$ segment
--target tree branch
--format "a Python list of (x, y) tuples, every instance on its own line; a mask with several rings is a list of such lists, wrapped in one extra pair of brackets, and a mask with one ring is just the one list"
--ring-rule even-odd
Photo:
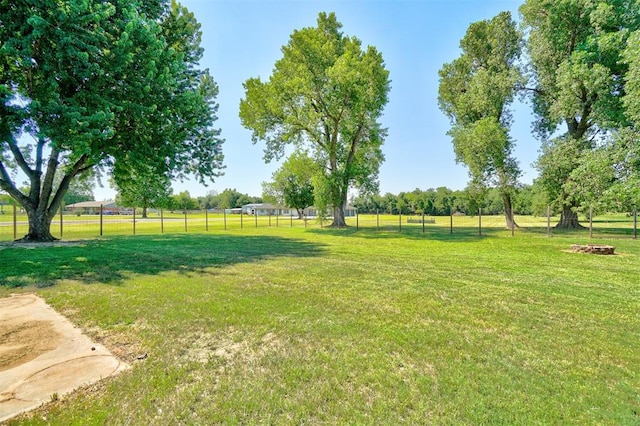
[(16, 141), (12, 134), (7, 138), (7, 142), (14, 157), (18, 165), (21, 169), (27, 176), (32, 181), (34, 176), (35, 171), (30, 168), (18, 146)]
[(58, 160), (60, 152), (57, 147), (53, 146), (48, 162), (47, 166), (47, 170), (43, 181), (41, 187), (41, 193), (39, 194), (40, 200), (44, 200), (44, 202), (37, 202), (37, 199), (32, 200), (38, 205), (38, 209), (44, 212), (48, 203), (47, 202), (51, 196), (54, 177), (58, 166)]
[[(346, 164), (349, 165), (353, 162), (353, 160), (360, 135), (364, 126), (363, 122), (361, 122), (356, 133), (355, 134), (352, 139), (349, 153)], [(364, 117), (361, 119), (364, 121)]]
[(11, 179), (6, 169), (4, 164), (0, 160), (0, 188), (9, 194), (13, 198), (23, 205), (29, 202), (29, 200), (22, 192), (18, 190), (14, 183)]
[(93, 164), (89, 165), (85, 165), (88, 159), (88, 154), (83, 154), (74, 164), (71, 169), (71, 171), (64, 176), (48, 208), (48, 213), (53, 215), (57, 211), (60, 206), (65, 195), (69, 187), (71, 180), (76, 176), (83, 171), (88, 169), (94, 166)]
[(44, 146), (46, 142), (44, 138), (40, 137), (37, 144), (36, 149), (36, 162), (35, 166), (36, 168), (33, 175), (30, 180), (31, 180), (31, 186), (30, 191), (29, 198), (36, 200), (41, 187), (42, 166)]
[(544, 96), (546, 95), (546, 91), (543, 90), (536, 87), (523, 87), (519, 89), (521, 90), (533, 92), (539, 95)]

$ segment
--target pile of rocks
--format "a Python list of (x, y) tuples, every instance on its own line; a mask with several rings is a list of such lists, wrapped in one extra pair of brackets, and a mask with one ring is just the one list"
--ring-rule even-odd
[(615, 247), (606, 245), (596, 245), (590, 244), (586, 245), (573, 244), (571, 247), (571, 251), (574, 252), (588, 253), (593, 254), (610, 255), (614, 254)]

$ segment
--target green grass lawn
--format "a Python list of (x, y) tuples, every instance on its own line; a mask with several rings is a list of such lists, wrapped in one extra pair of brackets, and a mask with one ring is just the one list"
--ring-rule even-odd
[(557, 234), (549, 239), (541, 232), (486, 230), (481, 238), (474, 229), (449, 235), (444, 222), (422, 234), (421, 227), (399, 232), (260, 227), (195, 234), (147, 235), (81, 240), (61, 247), (29, 248), (6, 246), (0, 250), (0, 295), (33, 291), (134, 367), (126, 373), (67, 396), (15, 421), (19, 424), (399, 424), (640, 424), (640, 242), (629, 239), (599, 239), (598, 243), (616, 245), (616, 257), (567, 253), (571, 243), (589, 243), (588, 232)]

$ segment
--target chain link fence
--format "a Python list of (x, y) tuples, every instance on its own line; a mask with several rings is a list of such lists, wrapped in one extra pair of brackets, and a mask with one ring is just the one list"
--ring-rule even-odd
[[(50, 230), (54, 237), (71, 239), (123, 235), (148, 235), (168, 233), (199, 233), (266, 228), (323, 228), (331, 225), (331, 219), (277, 215), (261, 215), (202, 210), (176, 211), (151, 210), (142, 218), (141, 209), (132, 209), (124, 214), (111, 214), (102, 211), (91, 214), (62, 212), (53, 219)], [(454, 214), (446, 216), (371, 214), (356, 214), (346, 218), (347, 226), (363, 231), (442, 235), (451, 234), (481, 235), (499, 230), (515, 236), (522, 232), (534, 232), (550, 235), (567, 232), (553, 228), (559, 220), (559, 216), (527, 216), (515, 215), (516, 227), (507, 228), (504, 216), (500, 215), (485, 216), (479, 210), (477, 215)], [(627, 214), (604, 214), (579, 217), (584, 228), (581, 232), (591, 238), (637, 238), (637, 218), (635, 211)], [(10, 241), (28, 234), (28, 217), (16, 206), (6, 206), (0, 213), (0, 241)]]

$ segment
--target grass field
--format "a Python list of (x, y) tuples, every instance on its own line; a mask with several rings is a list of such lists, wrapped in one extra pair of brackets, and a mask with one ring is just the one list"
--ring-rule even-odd
[(0, 295), (33, 291), (134, 367), (129, 372), (51, 403), (34, 414), (15, 420), (16, 424), (421, 424), (640, 424), (640, 242), (630, 239), (598, 239), (598, 243), (616, 245), (616, 257), (568, 253), (570, 243), (589, 243), (588, 232), (556, 234), (550, 239), (542, 232), (518, 231), (515, 238), (506, 230), (488, 229), (479, 237), (474, 228), (448, 235), (446, 223), (436, 223), (423, 234), (420, 228), (401, 232), (262, 227), (211, 232), (128, 236), (78, 240), (75, 244), (38, 248), (0, 246)]
[[(54, 218), (51, 225), (52, 236), (59, 238), (94, 238), (100, 236), (147, 235), (181, 233), (197, 233), (221, 231), (246, 230), (265, 228), (322, 228), (329, 223), (315, 218), (300, 220), (286, 216), (262, 216), (209, 213), (203, 211), (175, 212), (150, 212), (148, 218), (143, 219), (139, 216), (125, 215), (110, 216), (65, 214)], [(373, 231), (422, 232), (426, 234), (473, 233), (477, 234), (486, 229), (504, 229), (505, 221), (503, 216), (449, 216), (425, 217), (425, 224), (423, 228), (420, 215), (360, 214), (356, 217), (348, 217), (347, 222), (350, 226), (363, 230), (367, 229)], [(593, 236), (597, 238), (625, 237), (630, 239), (634, 234), (634, 218), (625, 214), (606, 214), (593, 219)], [(13, 213), (6, 211), (0, 217), (0, 241), (10, 241), (28, 234), (28, 220), (26, 214), (18, 214), (15, 221), (15, 238)], [(516, 220), (523, 230), (554, 234), (553, 225), (558, 222), (558, 217), (516, 216)], [(583, 225), (589, 227), (589, 218), (581, 218)]]

